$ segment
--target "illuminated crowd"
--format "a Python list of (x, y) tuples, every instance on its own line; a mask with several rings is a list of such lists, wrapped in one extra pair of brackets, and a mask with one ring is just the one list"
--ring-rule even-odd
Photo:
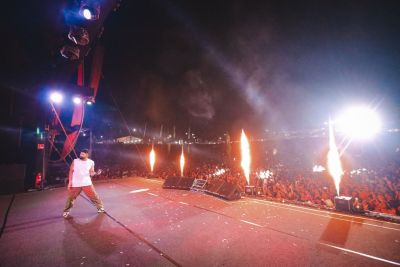
[[(326, 170), (313, 171), (309, 158), (314, 157), (315, 153), (304, 154), (303, 146), (307, 147), (311, 150), (311, 145), (304, 143), (280, 146), (278, 155), (272, 159), (272, 152), (263, 157), (266, 148), (260, 147), (260, 153), (256, 156), (260, 160), (252, 162), (252, 169), (250, 177), (250, 185), (254, 186), (256, 195), (277, 201), (291, 202), (330, 209), (334, 207), (334, 199), (337, 194), (333, 181)], [(346, 167), (340, 186), (340, 196), (353, 196), (353, 212), (375, 212), (396, 215), (400, 215), (400, 162), (398, 158), (400, 153), (397, 151), (378, 162), (368, 151), (363, 151), (363, 157), (367, 160), (362, 161), (364, 168), (349, 171)], [(184, 176), (207, 180), (208, 187), (220, 180), (239, 186), (244, 193), (247, 183), (238, 159), (233, 156), (228, 157), (223, 146), (194, 148), (187, 155), (187, 164), (185, 168)], [(170, 152), (164, 147), (157, 147), (156, 151), (160, 154), (154, 173), (151, 175), (145, 152), (141, 157), (136, 156), (122, 157), (97, 157), (96, 162), (98, 168), (103, 168), (104, 172), (100, 178), (119, 178), (135, 176), (147, 177), (152, 176), (164, 179), (170, 176), (180, 176), (179, 159), (180, 150)], [(123, 151), (120, 155), (132, 155), (133, 148), (131, 151)], [(173, 160), (162, 160), (170, 153)]]
[[(318, 207), (334, 208), (334, 197), (337, 195), (335, 187), (331, 178), (326, 172), (314, 173), (316, 172), (294, 172), (282, 167), (274, 169), (269, 177), (260, 178), (261, 167), (252, 172), (250, 179), (250, 185), (254, 186), (255, 195), (279, 201), (286, 201)], [(375, 171), (361, 171), (357, 173), (345, 173), (341, 182), (340, 191), (341, 196), (352, 196), (354, 201), (352, 207), (354, 212), (363, 212), (370, 211), (400, 216), (400, 166), (396, 168), (392, 167), (393, 171), (385, 173), (383, 170)], [(217, 181), (224, 181), (239, 186), (244, 193), (247, 183), (240, 168), (236, 168), (225, 164), (218, 164), (206, 163), (199, 166), (194, 166), (184, 176), (207, 180), (208, 186), (210, 186)], [(158, 177), (164, 179), (170, 176), (180, 176), (180, 172), (175, 165), (165, 166), (160, 169), (156, 170), (154, 174), (150, 174), (149, 170), (140, 166), (135, 166), (121, 165), (106, 168), (100, 178), (120, 178), (136, 176), (146, 177), (151, 176)]]

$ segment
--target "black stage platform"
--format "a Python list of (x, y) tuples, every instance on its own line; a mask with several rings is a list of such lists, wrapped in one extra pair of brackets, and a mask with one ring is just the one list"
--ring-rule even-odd
[(161, 189), (162, 181), (139, 178), (130, 178), (96, 183), (96, 188), (106, 206), (107, 214), (97, 214), (96, 210), (84, 197), (79, 197), (69, 219), (61, 217), (66, 195), (66, 188), (60, 188), (38, 192), (26, 193), (0, 197), (0, 215), (4, 218), (11, 203), (6, 224), (0, 240), (0, 266), (205, 266), (392, 266), (400, 265), (400, 225), (382, 221), (302, 207), (248, 198), (230, 202), (197, 192)]

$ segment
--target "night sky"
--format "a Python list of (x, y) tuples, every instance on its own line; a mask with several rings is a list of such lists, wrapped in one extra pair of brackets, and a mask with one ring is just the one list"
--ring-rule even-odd
[[(266, 129), (285, 130), (318, 128), (331, 116), (352, 103), (377, 106), (387, 125), (399, 122), (400, 46), (400, 8), (396, 1), (174, 1), (151, 0), (141, 1), (122, 1), (119, 10), (108, 15), (100, 43), (105, 46), (105, 57), (98, 99), (90, 117), (97, 131), (120, 135), (125, 134), (123, 116), (130, 127), (143, 127), (146, 122), (150, 131), (157, 132), (162, 124), (165, 132), (170, 132), (175, 124), (179, 135), (189, 128), (203, 138), (214, 137), (226, 132), (237, 136), (241, 128), (249, 129), (254, 136)], [(3, 117), (10, 112), (9, 99), (22, 94), (40, 102), (39, 95), (44, 86), (43, 81), (50, 78), (70, 80), (71, 76), (64, 75), (59, 66), (66, 63), (57, 51), (65, 38), (65, 27), (62, 14), (67, 7), (63, 1), (16, 1), (4, 13), (2, 27), (6, 34), (2, 42), (1, 86), (6, 95), (3, 99)], [(32, 109), (27, 116), (33, 125), (41, 116), (32, 115)]]

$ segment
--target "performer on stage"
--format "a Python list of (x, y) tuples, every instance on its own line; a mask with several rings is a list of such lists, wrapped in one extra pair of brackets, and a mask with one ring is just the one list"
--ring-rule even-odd
[(83, 149), (80, 153), (79, 159), (74, 159), (70, 167), (69, 173), (68, 192), (68, 197), (65, 206), (63, 216), (64, 218), (68, 218), (71, 209), (76, 198), (78, 197), (82, 190), (86, 195), (95, 205), (99, 213), (103, 213), (105, 212), (103, 204), (95, 190), (90, 177), (95, 175), (94, 166), (94, 161), (89, 158), (89, 153), (88, 149)]

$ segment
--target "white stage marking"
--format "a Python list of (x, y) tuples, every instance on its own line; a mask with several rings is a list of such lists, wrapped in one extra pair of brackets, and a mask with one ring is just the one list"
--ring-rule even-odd
[(327, 244), (323, 243), (318, 243), (320, 244), (329, 247), (333, 248), (347, 252), (355, 254), (372, 259), (395, 265), (400, 266), (400, 263), (388, 260), (374, 256), (359, 252), (344, 248)]
[(147, 188), (143, 188), (145, 189), (140, 189), (131, 191), (128, 193), (136, 193), (149, 191), (149, 189)]

